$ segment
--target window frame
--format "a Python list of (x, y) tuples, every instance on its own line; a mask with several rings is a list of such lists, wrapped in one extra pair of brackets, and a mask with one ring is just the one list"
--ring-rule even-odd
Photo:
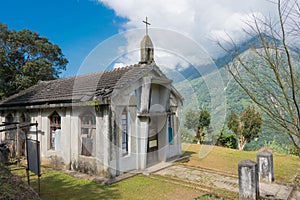
[[(96, 147), (96, 143), (95, 145), (96, 139), (96, 116), (91, 112), (87, 111), (87, 112), (82, 113), (79, 117), (80, 124), (79, 131), (80, 136), (79, 137), (80, 142), (79, 147), (80, 151), (79, 154), (80, 156), (95, 157)], [(85, 139), (87, 143), (89, 138), (90, 139), (91, 149), (89, 150), (87, 146), (84, 146), (84, 141)]]
[[(129, 154), (129, 137), (128, 132), (129, 128), (128, 119), (128, 113), (126, 108), (125, 108), (122, 113), (121, 116), (121, 144), (122, 156), (125, 156)], [(125, 118), (122, 117), (126, 116), (125, 117)]]
[(172, 115), (168, 115), (168, 122), (167, 120), (168, 126), (168, 130), (167, 128), (168, 132), (168, 141), (169, 145), (173, 145), (174, 143), (174, 129), (173, 131), (174, 127), (173, 129), (174, 126), (173, 119)]
[[(8, 113), (5, 117), (5, 123), (13, 123), (15, 119), (14, 120), (14, 115), (12, 113)], [(12, 135), (14, 134), (10, 134), (10, 131), (5, 131), (5, 134), (4, 139), (7, 143), (8, 140), (12, 140)]]
[[(49, 121), (49, 135), (48, 150), (55, 150), (55, 133), (57, 129), (58, 126), (61, 127), (61, 117), (57, 111), (53, 111), (48, 117)], [(53, 118), (54, 117), (56, 118)]]

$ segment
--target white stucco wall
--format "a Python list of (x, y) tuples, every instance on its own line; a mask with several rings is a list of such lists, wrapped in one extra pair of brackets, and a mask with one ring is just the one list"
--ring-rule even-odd
[[(81, 155), (81, 140), (80, 116), (85, 109), (81, 107), (54, 108), (26, 110), (26, 116), (30, 117), (30, 121), (33, 123), (37, 121), (39, 132), (38, 138), (41, 143), (41, 157), (48, 158), (55, 156), (60, 157), (68, 168), (75, 170), (80, 170), (89, 173), (91, 172), (107, 176), (114, 175), (136, 169), (145, 169), (147, 166), (147, 149), (149, 125), (149, 116), (140, 116), (141, 113), (150, 113), (161, 112), (162, 115), (158, 121), (158, 138), (159, 140), (158, 161), (166, 161), (167, 159), (181, 154), (181, 143), (179, 126), (180, 106), (180, 101), (173, 95), (173, 102), (170, 102), (170, 83), (163, 80), (159, 83), (153, 83), (153, 78), (158, 77), (158, 73), (150, 72), (151, 73), (125, 88), (116, 91), (111, 101), (112, 109), (107, 106), (102, 105), (100, 111), (94, 113), (96, 117), (95, 156), (85, 156)], [(50, 127), (49, 116), (55, 111), (61, 116), (61, 151), (49, 149), (50, 141)], [(117, 115), (126, 107), (128, 114), (128, 154), (123, 156), (121, 146), (122, 142), (121, 121)], [(171, 103), (174, 110), (171, 110), (174, 114), (173, 119), (173, 144), (169, 144), (168, 135), (167, 118), (167, 114), (170, 110)], [(2, 111), (0, 119), (3, 122), (9, 111)], [(30, 137), (35, 140), (35, 127), (31, 127), (31, 132)], [(12, 111), (13, 116), (20, 116), (23, 111)], [(111, 136), (116, 133), (116, 138)], [(115, 141), (110, 141), (112, 137)], [(109, 171), (113, 174), (108, 175)], [(116, 146), (112, 143), (115, 142)]]

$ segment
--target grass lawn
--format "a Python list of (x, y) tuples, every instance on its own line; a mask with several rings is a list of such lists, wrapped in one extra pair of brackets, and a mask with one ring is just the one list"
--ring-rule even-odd
[[(205, 168), (209, 168), (225, 172), (231, 173), (237, 175), (238, 173), (238, 164), (240, 161), (249, 159), (255, 161), (257, 152), (255, 151), (242, 151), (220, 147), (214, 146), (203, 145), (191, 144), (183, 144), (183, 149), (185, 154), (190, 156), (190, 160), (187, 164), (189, 165), (202, 167)], [(296, 175), (300, 173), (300, 158), (293, 155), (288, 155), (275, 153), (273, 154), (274, 164), (274, 169), (275, 181), (287, 183), (292, 183)], [(201, 157), (203, 151), (210, 151), (207, 155), (202, 158)]]
[[(41, 193), (40, 195), (42, 199), (191, 199), (207, 193), (199, 188), (188, 187), (171, 181), (168, 177), (161, 177), (154, 175), (149, 176), (139, 175), (108, 186), (88, 180), (76, 178), (61, 172), (47, 168), (42, 168), (41, 187)], [(241, 151), (219, 147), (206, 146), (202, 146), (194, 144), (191, 145), (183, 144), (183, 149), (186, 155), (190, 155), (190, 159), (186, 164), (188, 165), (212, 169), (228, 173), (237, 175), (237, 166), (240, 161), (248, 159), (255, 160), (257, 152), (249, 152)], [(300, 158), (295, 156), (274, 153), (275, 175), (275, 180), (281, 182), (292, 183), (296, 175), (300, 173)], [(209, 193), (230, 197), (229, 199), (236, 199), (236, 194), (226, 193), (223, 191), (215, 191), (213, 190)], [(25, 172), (24, 168), (20, 170), (13, 170), (12, 173), (22, 176), (26, 183)], [(37, 192), (37, 176), (31, 176), (31, 185)], [(206, 156), (202, 156), (205, 151), (209, 152)]]
[[(93, 182), (93, 181), (76, 178), (58, 171), (46, 168), (42, 168), (41, 187), (41, 192), (40, 197), (43, 199), (192, 199), (205, 193), (205, 192), (176, 184), (165, 182), (164, 179), (153, 179), (147, 176), (142, 175), (138, 175), (109, 186)], [(31, 176), (31, 186), (38, 192), (37, 181), (37, 176)], [(21, 176), (25, 176), (25, 168), (20, 170), (14, 170), (13, 173)], [(24, 182), (26, 182), (28, 178), (23, 178)]]

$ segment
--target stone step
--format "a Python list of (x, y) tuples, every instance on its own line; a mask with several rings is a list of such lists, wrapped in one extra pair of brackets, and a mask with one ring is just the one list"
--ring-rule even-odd
[(159, 163), (147, 168), (146, 169), (141, 171), (141, 173), (143, 173), (145, 175), (149, 175), (156, 172), (171, 166), (173, 164), (170, 162), (161, 162)]

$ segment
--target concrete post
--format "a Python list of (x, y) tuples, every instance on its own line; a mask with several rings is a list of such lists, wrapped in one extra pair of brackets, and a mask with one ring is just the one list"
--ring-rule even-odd
[(140, 109), (141, 113), (148, 113), (149, 111), (149, 101), (150, 97), (151, 83), (151, 77), (144, 77), (143, 80), (143, 82), (141, 96), (141, 102)]
[(19, 124), (17, 124), (16, 140), (16, 150), (17, 162), (18, 168), (20, 165), (20, 149), (21, 151), (20, 142), (20, 131)]
[(242, 200), (257, 200), (259, 197), (259, 190), (258, 171), (258, 166), (256, 162), (249, 160), (243, 160), (245, 161), (241, 161), (238, 165), (239, 188), (239, 199)]
[(266, 151), (259, 152), (257, 155), (258, 171), (259, 177), (259, 181), (273, 182), (274, 180), (274, 174), (273, 159), (273, 155), (271, 152), (264, 150)]
[(148, 128), (149, 118), (147, 117), (140, 117), (139, 120), (139, 134), (138, 138), (139, 142), (139, 158), (140, 164), (139, 169), (146, 169), (147, 165), (147, 152), (148, 134)]

